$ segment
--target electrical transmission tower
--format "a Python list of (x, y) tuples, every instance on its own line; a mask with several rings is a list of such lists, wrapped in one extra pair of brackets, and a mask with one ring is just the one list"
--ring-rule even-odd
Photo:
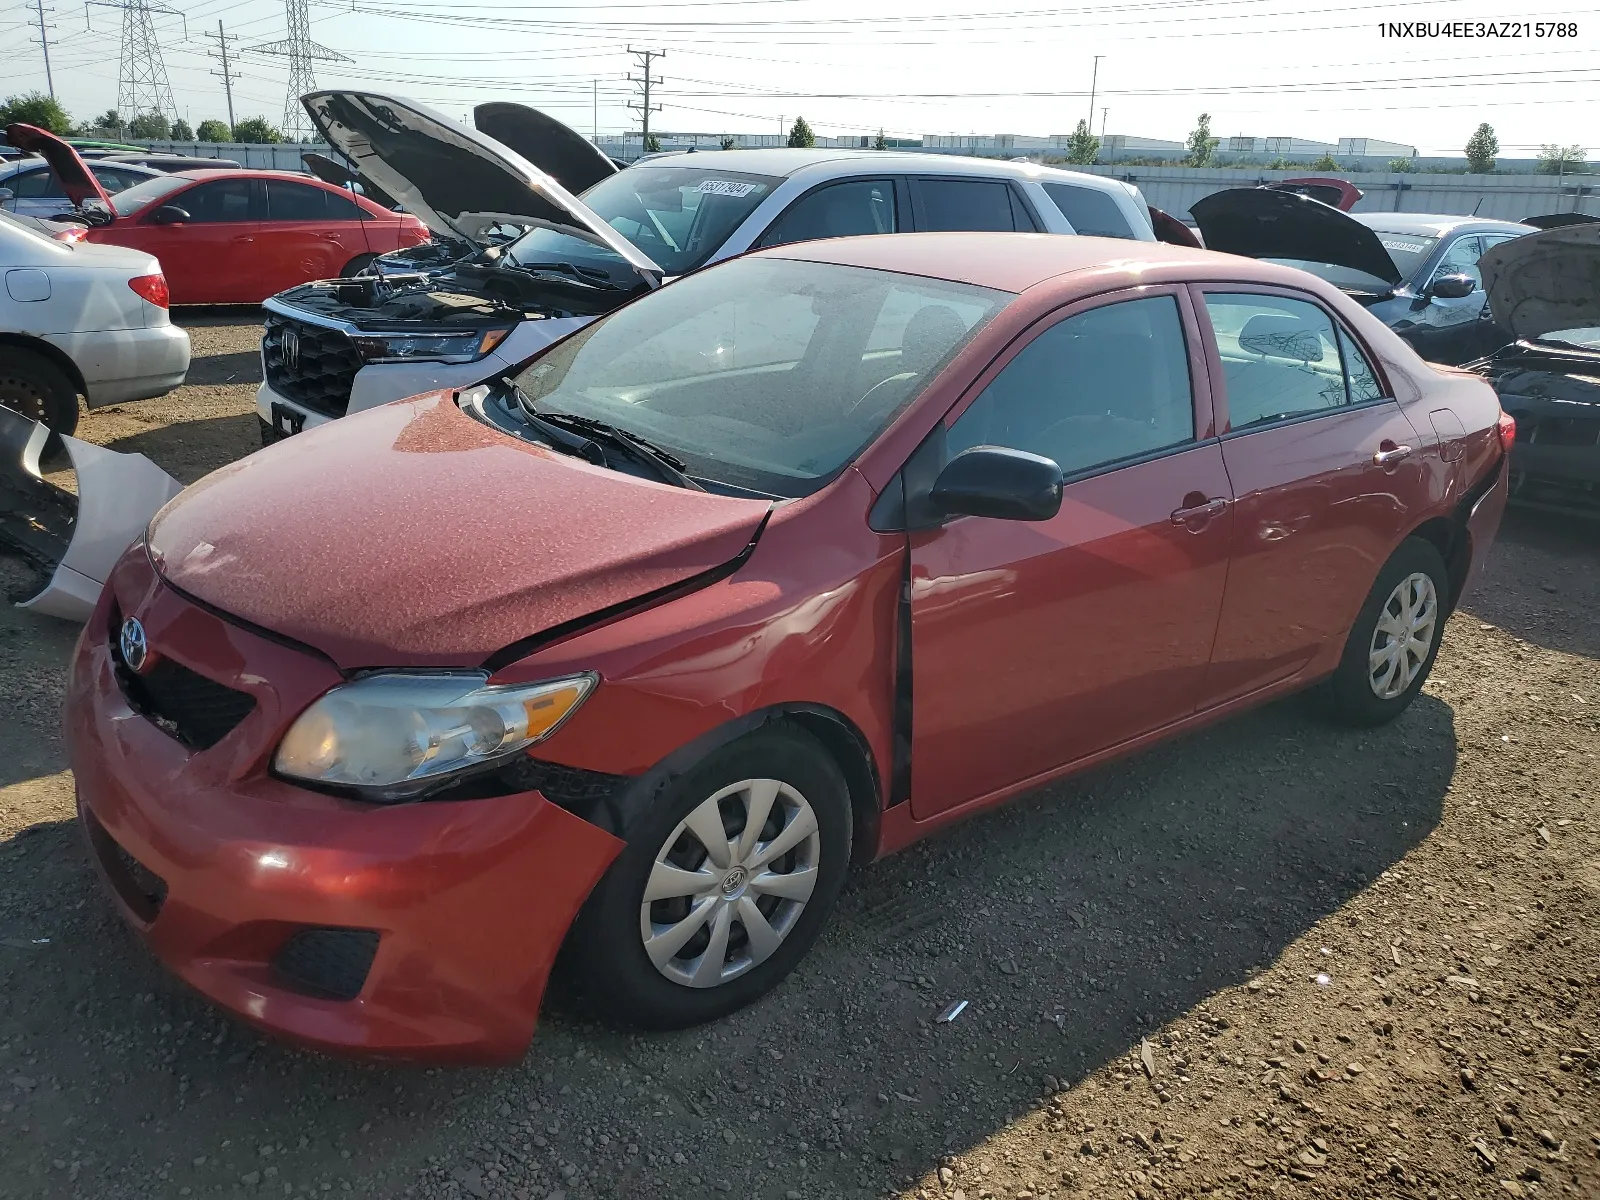
[(178, 10), (156, 0), (86, 0), (86, 26), (89, 6), (119, 8), (123, 14), (117, 109), (120, 119), (125, 113), (130, 120), (148, 112), (174, 120), (177, 112), (153, 19), (157, 15), (177, 16), (184, 21), (184, 39), (187, 40), (186, 16)]
[(308, 141), (316, 133), (300, 101), (300, 97), (316, 89), (314, 62), (319, 61), (352, 61), (348, 57), (312, 41), (309, 30), (308, 0), (285, 0), (287, 31), (288, 36), (283, 40), (250, 48), (256, 53), (288, 58), (289, 73), (282, 131), (286, 138), (293, 141)]
[(661, 105), (651, 105), (651, 86), (662, 84), (662, 79), (651, 75), (652, 60), (665, 56), (665, 50), (635, 50), (629, 45), (628, 52), (640, 60), (642, 72), (639, 78), (629, 74), (628, 79), (640, 88), (642, 98), (637, 102), (629, 102), (627, 107), (641, 113), (642, 135), (642, 152), (650, 152), (650, 113), (661, 111)]

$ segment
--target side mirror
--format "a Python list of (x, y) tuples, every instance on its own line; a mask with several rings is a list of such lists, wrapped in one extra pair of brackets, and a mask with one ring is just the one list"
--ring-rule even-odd
[(159, 225), (168, 225), (184, 223), (192, 220), (191, 214), (183, 208), (173, 205), (163, 205), (154, 210), (150, 217), (151, 223)]
[(929, 495), (934, 506), (947, 516), (973, 515), (1006, 520), (1041, 521), (1054, 517), (1060, 510), (1063, 493), (1063, 473), (1055, 461), (1029, 452), (993, 446), (978, 446), (954, 456), (939, 473)]
[(1457, 273), (1436, 277), (1428, 288), (1428, 294), (1432, 297), (1447, 299), (1464, 298), (1471, 295), (1479, 287), (1470, 275)]

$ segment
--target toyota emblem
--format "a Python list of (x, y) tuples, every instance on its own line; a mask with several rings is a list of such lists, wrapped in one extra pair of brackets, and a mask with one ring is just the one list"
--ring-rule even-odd
[(299, 366), (300, 350), (300, 341), (298, 332), (291, 328), (287, 328), (282, 331), (280, 342), (280, 358), (283, 366), (291, 370), (297, 370)]
[(124, 621), (119, 634), (119, 647), (122, 660), (129, 669), (136, 673), (142, 672), (148, 660), (148, 646), (146, 632), (140, 621), (136, 618), (130, 617)]

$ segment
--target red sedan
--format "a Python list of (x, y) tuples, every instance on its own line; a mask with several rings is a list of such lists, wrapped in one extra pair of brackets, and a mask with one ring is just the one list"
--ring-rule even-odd
[(88, 229), (86, 240), (132, 247), (157, 256), (169, 282), (173, 304), (256, 303), (287, 288), (310, 281), (351, 275), (380, 254), (430, 240), (426, 226), (414, 216), (389, 211), (363, 197), (303, 175), (265, 170), (218, 169), (190, 171), (157, 177), (103, 199), (116, 220)]
[(648, 1028), (700, 1023), (755, 1000), (802, 962), (849, 870), (1044, 782), (1312, 685), (1337, 719), (1371, 725), (1398, 717), (1425, 683), (1448, 616), (1482, 563), (1502, 513), (1513, 426), (1481, 379), (1433, 369), (1338, 289), (1292, 269), (1168, 245), (1014, 234), (915, 234), (798, 244), (730, 260), (633, 301), (549, 348), (511, 379), (394, 403), (328, 425), (217, 472), (168, 505), (113, 572), (75, 655), (65, 717), (84, 830), (121, 911), (175, 974), (247, 1021), (313, 1046), (386, 1055), (505, 1061), (525, 1049), (559, 947), (600, 1010)]

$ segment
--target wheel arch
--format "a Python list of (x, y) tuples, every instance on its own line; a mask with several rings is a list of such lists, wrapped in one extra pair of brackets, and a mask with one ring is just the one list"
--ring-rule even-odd
[(28, 335), (12, 332), (0, 332), (0, 355), (8, 348), (29, 351), (47, 359), (64, 372), (79, 395), (88, 395), (86, 381), (77, 365), (65, 352), (46, 340)]

